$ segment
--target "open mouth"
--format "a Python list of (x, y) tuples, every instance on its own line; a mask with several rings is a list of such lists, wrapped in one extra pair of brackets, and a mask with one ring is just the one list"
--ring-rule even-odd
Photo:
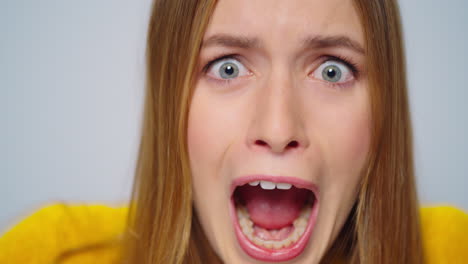
[(242, 249), (250, 256), (258, 260), (275, 262), (288, 261), (300, 255), (307, 245), (313, 230), (318, 209), (317, 190), (313, 184), (297, 178), (286, 177), (254, 176), (248, 176), (235, 180), (232, 186), (231, 209), (237, 239)]

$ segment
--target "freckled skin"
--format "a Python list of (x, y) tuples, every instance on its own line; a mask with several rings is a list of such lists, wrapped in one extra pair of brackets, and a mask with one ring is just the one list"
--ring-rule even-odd
[[(233, 179), (250, 174), (261, 174), (291, 176), (311, 181), (318, 186), (320, 194), (320, 207), (315, 227), (309, 243), (302, 254), (287, 263), (318, 263), (333, 242), (347, 217), (356, 198), (357, 188), (369, 146), (370, 134), (370, 118), (367, 81), (365, 73), (365, 55), (342, 47), (302, 51), (300, 42), (305, 36), (316, 35), (334, 36), (339, 35), (347, 36), (364, 46), (364, 37), (357, 13), (350, 0), (317, 1), (313, 0), (241, 0), (237, 1), (221, 0), (217, 5), (205, 35), (205, 39), (218, 33), (255, 37), (261, 41), (262, 46), (249, 50), (218, 46), (202, 48), (199, 60), (201, 68), (215, 56), (229, 54), (237, 54), (241, 63), (249, 73), (223, 85), (201, 71), (195, 86), (190, 108), (188, 124), (188, 147), (193, 180), (194, 202), (197, 213), (205, 233), (216, 253), (226, 263), (261, 263), (244, 253), (237, 241), (229, 212), (230, 186)], [(331, 55), (352, 59), (360, 72), (353, 81), (341, 88), (334, 87), (312, 74), (323, 63), (321, 55)], [(287, 147), (291, 141), (297, 141), (297, 146)]]

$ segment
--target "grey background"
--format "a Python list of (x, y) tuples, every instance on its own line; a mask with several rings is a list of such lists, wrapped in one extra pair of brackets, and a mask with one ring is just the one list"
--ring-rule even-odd
[[(47, 0), (0, 0), (0, 86), (1, 90), (0, 183), (0, 232), (45, 203), (60, 201), (75, 202), (96, 202), (118, 205), (124, 203), (129, 197), (138, 141), (144, 74), (144, 42), (151, 1), (83, 0), (79, 1)], [(468, 162), (468, 121), (467, 91), (468, 33), (468, 1), (402, 0), (401, 4), (407, 50), (408, 72), (415, 137), (416, 170), (421, 203), (425, 205), (436, 204), (451, 204), (468, 210), (467, 182)]]

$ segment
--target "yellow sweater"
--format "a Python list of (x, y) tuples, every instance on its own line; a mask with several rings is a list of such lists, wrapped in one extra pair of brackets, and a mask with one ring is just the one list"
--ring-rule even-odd
[[(102, 205), (74, 205), (54, 204), (43, 208), (31, 215), (0, 237), (0, 264), (53, 264), (61, 256), (64, 264), (110, 264), (118, 260), (118, 243), (113, 245), (111, 241), (117, 241), (124, 229), (127, 211), (126, 207), (114, 208)], [(434, 207), (421, 209), (422, 232), (424, 245), (425, 257), (428, 264), (439, 264), (444, 263), (457, 264), (468, 263), (468, 215), (461, 211), (452, 207)], [(77, 250), (83, 250), (83, 254), (72, 254)], [(94, 245), (93, 250), (84, 250), (90, 245)], [(67, 253), (72, 253), (68, 258)]]

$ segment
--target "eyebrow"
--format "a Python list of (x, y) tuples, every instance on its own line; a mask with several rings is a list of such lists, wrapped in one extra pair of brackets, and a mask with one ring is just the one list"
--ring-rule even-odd
[(303, 44), (306, 47), (319, 49), (322, 48), (329, 48), (338, 47), (347, 48), (353, 50), (358, 53), (363, 54), (366, 52), (360, 43), (346, 36), (338, 35), (340, 36), (323, 36), (317, 35), (319, 36), (315, 36), (309, 37), (304, 39)]
[(236, 36), (224, 34), (217, 34), (210, 37), (203, 41), (202, 46), (203, 47), (215, 46), (236, 47), (246, 49), (250, 49), (256, 47), (258, 47), (260, 41), (256, 38), (252, 38), (244, 36)]
[[(303, 47), (308, 48), (322, 49), (325, 48), (338, 48), (340, 47), (350, 49), (363, 55), (365, 52), (364, 48), (356, 41), (346, 36), (341, 35), (335, 36), (326, 36), (318, 35), (316, 36), (306, 37), (302, 42)], [(216, 34), (209, 37), (202, 42), (202, 47), (219, 46), (238, 48), (246, 49), (259, 48), (261, 43), (259, 39), (245, 36), (237, 36), (225, 34)]]

